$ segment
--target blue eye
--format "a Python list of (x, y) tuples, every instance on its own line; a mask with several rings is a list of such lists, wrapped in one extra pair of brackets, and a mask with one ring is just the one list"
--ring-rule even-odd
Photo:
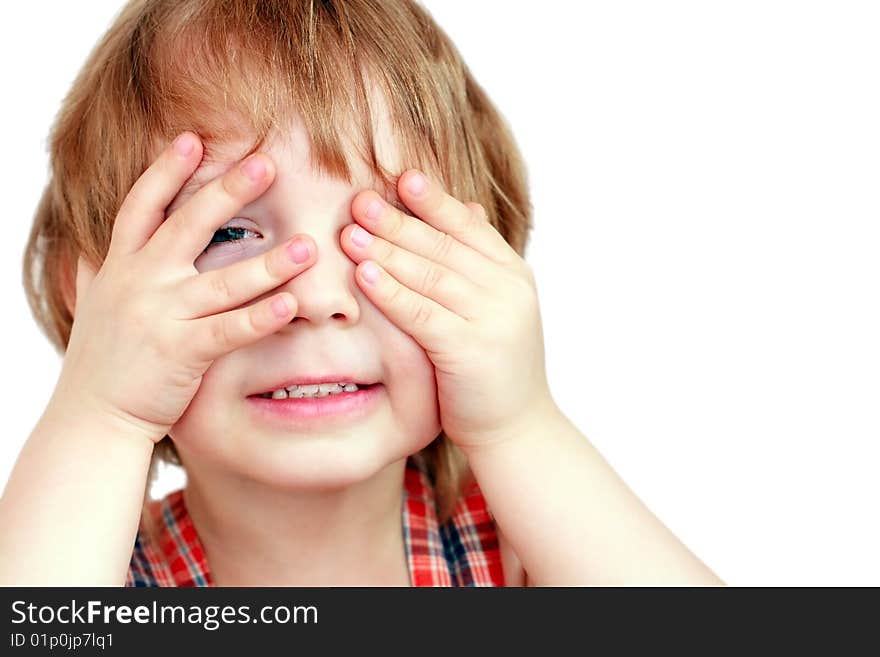
[[(237, 242), (244, 238), (245, 234), (249, 233), (255, 236), (259, 235), (256, 232), (243, 227), (235, 226), (231, 226), (222, 228), (216, 231), (212, 237), (210, 242), (203, 252), (203, 253), (207, 252), (211, 245), (226, 242)], [(215, 239), (219, 237), (221, 239)]]

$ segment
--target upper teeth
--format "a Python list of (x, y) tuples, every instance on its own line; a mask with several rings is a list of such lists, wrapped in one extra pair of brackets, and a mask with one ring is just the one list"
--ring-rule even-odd
[(353, 383), (339, 382), (341, 383), (312, 384), (306, 385), (295, 385), (273, 391), (271, 394), (267, 393), (260, 395), (267, 398), (278, 399), (312, 397), (322, 397), (333, 394), (338, 394), (342, 392), (353, 392), (359, 389), (357, 385)]

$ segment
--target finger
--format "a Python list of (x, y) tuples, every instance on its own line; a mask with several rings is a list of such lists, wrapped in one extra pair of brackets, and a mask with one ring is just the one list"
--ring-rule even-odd
[(484, 255), (444, 232), (438, 230), (427, 223), (411, 216), (387, 203), (379, 194), (371, 190), (356, 197), (352, 205), (353, 217), (369, 232), (397, 245), (406, 250), (441, 264), (454, 271), (459, 272), (477, 284), (492, 278), (492, 268), (498, 265)]
[(410, 289), (437, 302), (450, 311), (466, 319), (471, 319), (475, 310), (473, 304), (479, 300), (482, 290), (477, 288), (472, 282), (449, 268), (399, 247), (379, 237), (371, 235), (359, 225), (351, 225), (342, 231), (342, 245), (348, 255), (356, 262), (369, 259), (377, 263), (398, 281)]
[(500, 264), (508, 265), (520, 257), (488, 221), (485, 211), (476, 213), (459, 201), (445, 192), (441, 185), (416, 169), (410, 169), (403, 174), (398, 181), (398, 194), (407, 207), (418, 217), (430, 224), (439, 231), (448, 233), (456, 239)]
[(243, 308), (193, 320), (194, 328), (193, 340), (195, 357), (207, 364), (230, 352), (253, 343), (289, 323), (297, 309), (296, 299), (290, 293), (281, 293), (270, 298)]
[(77, 262), (77, 267), (75, 285), (75, 297), (73, 305), (73, 316), (76, 317), (76, 309), (79, 305), (80, 300), (83, 299), (87, 290), (96, 276), (96, 272), (81, 254)]
[[(308, 268), (314, 261), (315, 245), (307, 235), (299, 235), (278, 247), (258, 256), (241, 261), (220, 269), (208, 271), (187, 278), (179, 287), (174, 299), (179, 302), (178, 317), (191, 319), (216, 313), (234, 308), (284, 283)], [(302, 247), (307, 249), (303, 254)]]
[(426, 351), (437, 353), (446, 351), (450, 342), (464, 330), (465, 319), (452, 313), (441, 305), (413, 291), (397, 281), (373, 261), (364, 261), (358, 265), (356, 277), (361, 283), (361, 288), (373, 304), (397, 326), (417, 340)]
[(215, 231), (243, 207), (261, 195), (271, 184), (274, 174), (274, 167), (270, 159), (262, 154), (254, 154), (203, 187), (165, 220), (150, 241), (148, 247), (164, 259), (192, 264), (210, 242)]
[(201, 140), (193, 133), (188, 131), (183, 133), (171, 144), (166, 147), (160, 155), (138, 179), (128, 193), (121, 206), (114, 223), (109, 251), (115, 254), (130, 254), (142, 248), (163, 222), (166, 208), (173, 200), (186, 180), (191, 176), (201, 160), (202, 147)]

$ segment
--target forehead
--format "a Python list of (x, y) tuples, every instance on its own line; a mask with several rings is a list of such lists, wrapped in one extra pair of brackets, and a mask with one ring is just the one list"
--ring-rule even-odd
[[(313, 160), (313, 148), (302, 120), (294, 113), (285, 126), (275, 128), (257, 151), (269, 155), (276, 167), (276, 174), (298, 178), (305, 178), (317, 176)], [(203, 161), (181, 189), (177, 197), (186, 196), (210, 181), (224, 174), (247, 156), (256, 139), (253, 135), (203, 141), (204, 150)], [(395, 177), (403, 172), (405, 164), (391, 123), (388, 109), (384, 96), (374, 85), (369, 88), (371, 112), (373, 147), (378, 164)], [(397, 200), (395, 189), (384, 189), (365, 159), (369, 156), (367, 144), (355, 137), (358, 128), (352, 120), (346, 120), (332, 127), (339, 135), (344, 148), (348, 168), (351, 174), (351, 186), (358, 188), (372, 188), (384, 194), (391, 200)]]

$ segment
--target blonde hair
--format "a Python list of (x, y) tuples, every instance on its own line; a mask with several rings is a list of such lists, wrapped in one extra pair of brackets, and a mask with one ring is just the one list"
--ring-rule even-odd
[[(389, 119), (405, 168), (418, 167), (439, 180), (453, 197), (482, 204), (493, 227), (523, 256), (532, 222), (525, 167), (508, 126), (463, 62), (455, 46), (421, 6), (410, 0), (131, 0), (89, 56), (65, 98), (49, 135), (50, 178), (38, 206), (24, 255), (23, 282), (32, 314), (57, 351), (63, 355), (70, 337), (76, 261), (80, 253), (97, 269), (107, 254), (115, 216), (128, 191), (165, 143), (184, 130), (194, 130), (205, 143), (205, 160), (211, 160), (225, 140), (255, 137), (248, 153), (259, 150), (273, 129), (297, 115), (310, 140), (313, 169), (351, 183), (346, 136), (360, 145), (360, 155), (386, 189), (394, 189), (400, 172), (387, 171), (378, 161), (374, 145), (370, 82), (383, 91)], [(447, 520), (461, 491), (471, 476), (460, 452), (442, 432), (423, 452), (435, 482), (441, 522)], [(153, 458), (180, 463), (169, 436), (159, 442)]]

